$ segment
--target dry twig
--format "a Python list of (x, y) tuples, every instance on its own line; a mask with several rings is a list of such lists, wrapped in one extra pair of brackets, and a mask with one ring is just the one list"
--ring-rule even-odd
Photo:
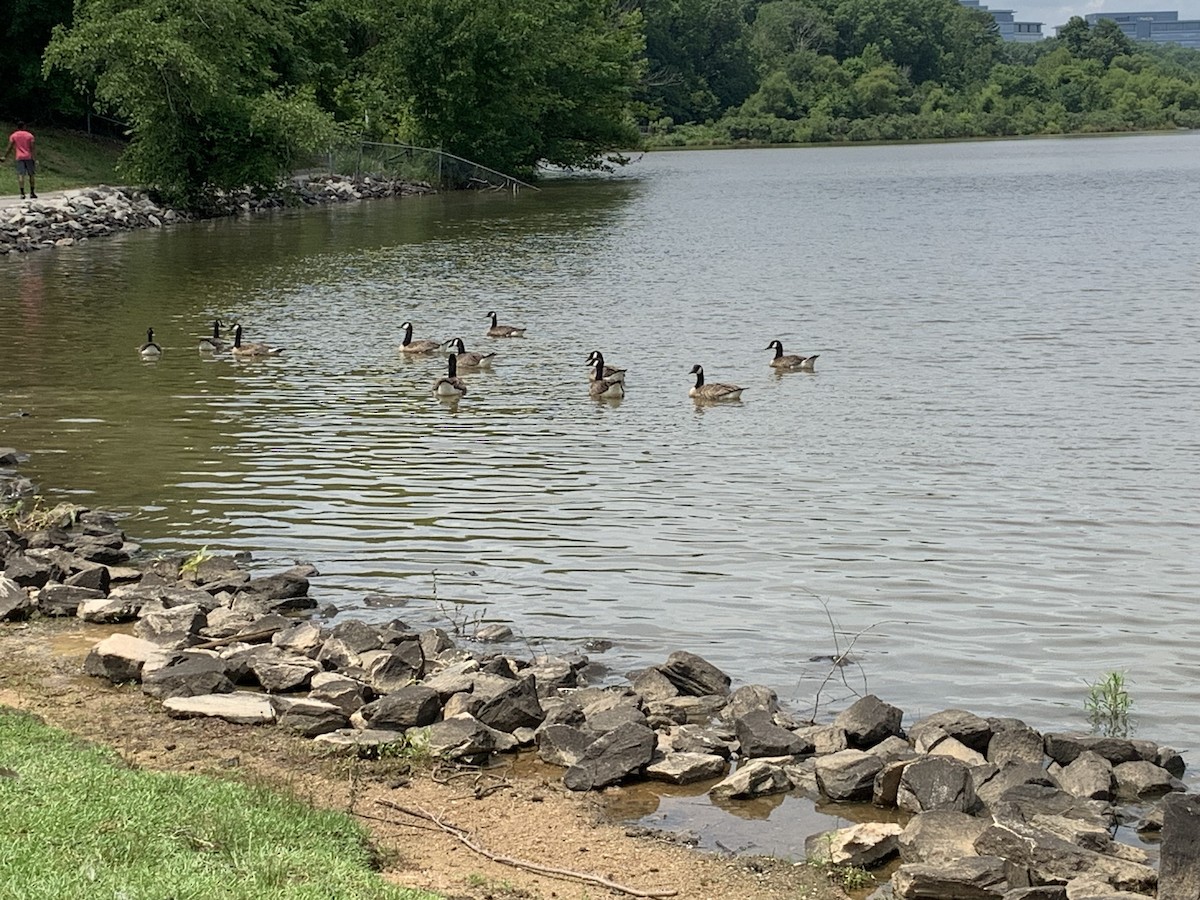
[(542, 865), (493, 853), (472, 840), (464, 831), (449, 824), (423, 809), (408, 807), (380, 798), (376, 803), (416, 818), (431, 822), (443, 831), (451, 835), (473, 851), (494, 862), (549, 876), (574, 879), (591, 883), (635, 897), (646, 898), (663, 898), (676, 896), (678, 892), (674, 890), (664, 891), (644, 891), (623, 885), (598, 875)]

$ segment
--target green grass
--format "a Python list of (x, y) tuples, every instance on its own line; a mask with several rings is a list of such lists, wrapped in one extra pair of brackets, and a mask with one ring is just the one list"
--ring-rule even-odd
[[(124, 147), (123, 143), (110, 138), (90, 137), (84, 132), (48, 126), (31, 127), (36, 139), (37, 171), (35, 176), (38, 193), (104, 184), (115, 185), (125, 183), (115, 169), (116, 162)], [(0, 196), (17, 196), (18, 186), (14, 160), (10, 151), (9, 157), (0, 167)], [(15, 129), (16, 122), (0, 121), (0, 154), (7, 145), (8, 137)]]
[(371, 868), (372, 854), (361, 827), (344, 814), (314, 809), (279, 793), (203, 776), (156, 773), (128, 768), (112, 751), (85, 744), (24, 714), (0, 707), (0, 816), (4, 844), (0, 859), (0, 883), (5, 900), (313, 900), (436, 900), (435, 895), (388, 886)]

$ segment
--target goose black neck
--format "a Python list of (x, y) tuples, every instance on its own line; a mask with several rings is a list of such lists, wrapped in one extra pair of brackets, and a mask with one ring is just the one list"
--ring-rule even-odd
[(408, 346), (411, 342), (412, 338), (413, 326), (409, 323), (405, 325), (405, 335), (401, 346)]
[(219, 339), (220, 335), (220, 328), (221, 324), (220, 320), (215, 320), (213, 324), (213, 339)]
[(242, 328), (240, 324), (235, 327), (234, 336), (234, 347), (240, 349), (242, 340)]
[(452, 353), (448, 357), (448, 377), (456, 377), (457, 361), (457, 355)]
[(492, 328), (497, 327), (497, 322), (498, 318), (497, 313), (493, 311), (489, 315), (491, 322)]
[(598, 352), (595, 356), (595, 363), (596, 367), (595, 374), (595, 378), (598, 382), (604, 380), (604, 363), (603, 358)]
[(776, 341), (774, 344), (775, 353), (774, 355), (774, 359), (779, 359), (783, 354), (783, 347), (781, 341)]
[(696, 380), (695, 387), (699, 388), (704, 385), (704, 373), (702, 368), (698, 368), (696, 372)]

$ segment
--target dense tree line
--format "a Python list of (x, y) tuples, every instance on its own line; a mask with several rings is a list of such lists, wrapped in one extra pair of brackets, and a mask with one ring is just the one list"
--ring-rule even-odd
[(645, 97), (650, 145), (663, 145), (928, 139), (1200, 127), (1200, 51), (1131, 42), (1111, 20), (1090, 28), (1082, 18), (1072, 18), (1057, 37), (1032, 44), (1003, 43), (989, 14), (944, 0), (642, 0), (650, 68)]
[(1074, 18), (1057, 37), (1034, 44), (1004, 44), (990, 15), (946, 0), (0, 0), (6, 51), (0, 58), (0, 117), (71, 120), (90, 108), (128, 123), (130, 144), (122, 163), (127, 177), (154, 186), (171, 202), (202, 208), (221, 190), (247, 185), (268, 188), (313, 150), (359, 138), (433, 145), (504, 171), (527, 175), (541, 162), (577, 167), (602, 165), (607, 153), (647, 141), (652, 145), (949, 138), (1200, 126), (1200, 52), (1132, 43), (1110, 22), (1093, 28)]

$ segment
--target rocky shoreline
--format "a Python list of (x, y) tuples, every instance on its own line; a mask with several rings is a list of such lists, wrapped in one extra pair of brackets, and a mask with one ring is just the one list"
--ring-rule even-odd
[[(156, 204), (145, 191), (126, 187), (99, 187), (65, 191), (59, 196), (20, 201), (0, 209), (0, 255), (69, 246), (91, 239), (139, 229), (167, 227), (197, 218), (189, 213)], [(254, 197), (249, 191), (224, 197), (222, 215), (232, 215), (305, 205), (319, 205), (369, 199), (396, 198), (437, 192), (428, 184), (369, 178), (355, 179), (342, 176), (310, 176), (295, 179), (278, 194), (266, 198)]]
[[(87, 674), (119, 684), (135, 682), (173, 718), (212, 717), (243, 725), (280, 727), (347, 754), (373, 755), (399, 749), (472, 765), (524, 749), (561, 768), (566, 789), (588, 792), (645, 778), (677, 783), (710, 782), (709, 794), (724, 805), (791, 790), (828, 802), (874, 803), (883, 819), (808, 837), (807, 856), (846, 866), (895, 866), (873, 898), (1007, 898), (1011, 900), (1105, 900), (1151, 896), (1171, 900), (1200, 897), (1200, 799), (1180, 781), (1186, 766), (1178, 753), (1155, 742), (1067, 732), (1040, 733), (1015, 718), (984, 718), (962, 710), (941, 711), (905, 726), (903, 710), (866, 695), (826, 723), (803, 722), (782, 708), (773, 690), (751, 684), (733, 689), (731, 677), (695, 654), (679, 651), (619, 684), (588, 684), (586, 655), (517, 657), (489, 647), (512, 636), (504, 626), (489, 626), (458, 642), (441, 628), (412, 629), (399, 619), (379, 626), (348, 618), (331, 625), (311, 617), (319, 604), (310, 594), (311, 565), (256, 578), (241, 558), (182, 554), (146, 560), (109, 514), (66, 505), (31, 515), (20, 529), (0, 531), (0, 620), (70, 616), (92, 622), (131, 623), (131, 633), (116, 633), (94, 646), (83, 665)], [(1119, 825), (1161, 842), (1157, 871), (1145, 851), (1113, 839)], [(14, 466), (20, 455), (0, 448), (0, 466)], [(0, 472), (0, 488), (16, 484), (15, 468)]]

